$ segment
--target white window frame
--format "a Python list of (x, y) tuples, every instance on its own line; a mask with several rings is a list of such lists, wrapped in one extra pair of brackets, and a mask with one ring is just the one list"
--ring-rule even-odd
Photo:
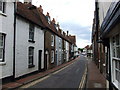
[(0, 62), (4, 62), (5, 61), (4, 57), (5, 55), (4, 51), (5, 53), (5, 34), (1, 33), (0, 34), (0, 39), (1, 39), (0, 43), (3, 43), (2, 46), (0, 44), (0, 49), (2, 49), (1, 55)]
[(51, 46), (54, 46), (54, 35), (51, 35)]
[(0, 13), (5, 13), (5, 7), (6, 3), (2, 1), (0, 1), (1, 6), (0, 9)]
[[(120, 78), (119, 80), (120, 76), (120, 64), (118, 63), (117, 64), (119, 68), (116, 67), (116, 63), (115, 62), (120, 62), (120, 56), (117, 55), (117, 49), (115, 48), (119, 47), (120, 49), (120, 33), (118, 39), (119, 37), (119, 45), (116, 44), (116, 36), (118, 35), (116, 35), (112, 37), (111, 37), (110, 41), (110, 45), (111, 55), (110, 54), (111, 58), (111, 66), (112, 72), (111, 73), (112, 77), (112, 81), (114, 85), (118, 88), (120, 88), (119, 84), (120, 86)], [(115, 38), (115, 42), (113, 46), (113, 43), (113, 37)], [(116, 70), (119, 74), (117, 76), (119, 77), (116, 77)], [(116, 55), (113, 55), (113, 49), (115, 49), (115, 53), (114, 54)]]
[(54, 50), (52, 50), (51, 53), (51, 63), (54, 63)]
[[(28, 67), (35, 65), (34, 64), (34, 47), (30, 46), (28, 49)], [(32, 51), (30, 53), (30, 48)]]
[(35, 28), (33, 24), (29, 24), (29, 39), (30, 41), (34, 41), (34, 36)]

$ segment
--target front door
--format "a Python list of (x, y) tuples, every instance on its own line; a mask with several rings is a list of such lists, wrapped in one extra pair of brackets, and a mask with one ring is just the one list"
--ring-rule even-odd
[(42, 54), (42, 50), (39, 50), (39, 56), (38, 67), (39, 72), (41, 69), (41, 60)]

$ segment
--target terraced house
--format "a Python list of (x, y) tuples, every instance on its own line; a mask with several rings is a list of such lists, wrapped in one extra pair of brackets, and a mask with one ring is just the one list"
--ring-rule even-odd
[(114, 2), (111, 0), (111, 2), (100, 2), (96, 1), (95, 6), (95, 13), (93, 23), (93, 29), (92, 36), (93, 48), (94, 58), (93, 58), (98, 66), (98, 69), (99, 67), (101, 73), (106, 77), (106, 81), (109, 88), (112, 89), (120, 89), (120, 29), (120, 2), (119, 0)]
[(27, 1), (23, 3), (19, 2), (0, 2), (0, 73), (2, 73), (0, 77), (3, 81), (7, 81), (23, 77), (36, 72), (40, 72), (54, 67), (60, 65), (65, 62), (69, 61), (73, 56), (70, 55), (71, 51), (70, 47), (71, 49), (72, 44), (74, 44), (68, 34), (68, 32), (66, 36), (65, 32), (60, 29), (60, 25), (54, 20), (54, 17), (52, 21), (48, 12), (45, 16), (43, 12), (42, 6), (37, 7), (33, 5), (30, 1)]

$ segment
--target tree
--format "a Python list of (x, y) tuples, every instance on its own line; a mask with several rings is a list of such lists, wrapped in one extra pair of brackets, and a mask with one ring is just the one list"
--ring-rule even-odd
[(79, 51), (83, 52), (83, 48), (78, 48), (78, 52)]

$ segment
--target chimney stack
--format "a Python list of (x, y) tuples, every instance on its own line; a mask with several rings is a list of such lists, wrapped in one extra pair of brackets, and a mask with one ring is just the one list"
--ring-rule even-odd
[(53, 18), (52, 22), (55, 24), (55, 18)]
[(67, 33), (67, 37), (69, 33), (69, 32), (68, 30)]
[(46, 16), (50, 18), (49, 12), (47, 12)]
[(41, 13), (43, 13), (43, 10), (41, 4), (38, 8)]
[(24, 0), (24, 3), (27, 4), (32, 4), (32, 0)]

